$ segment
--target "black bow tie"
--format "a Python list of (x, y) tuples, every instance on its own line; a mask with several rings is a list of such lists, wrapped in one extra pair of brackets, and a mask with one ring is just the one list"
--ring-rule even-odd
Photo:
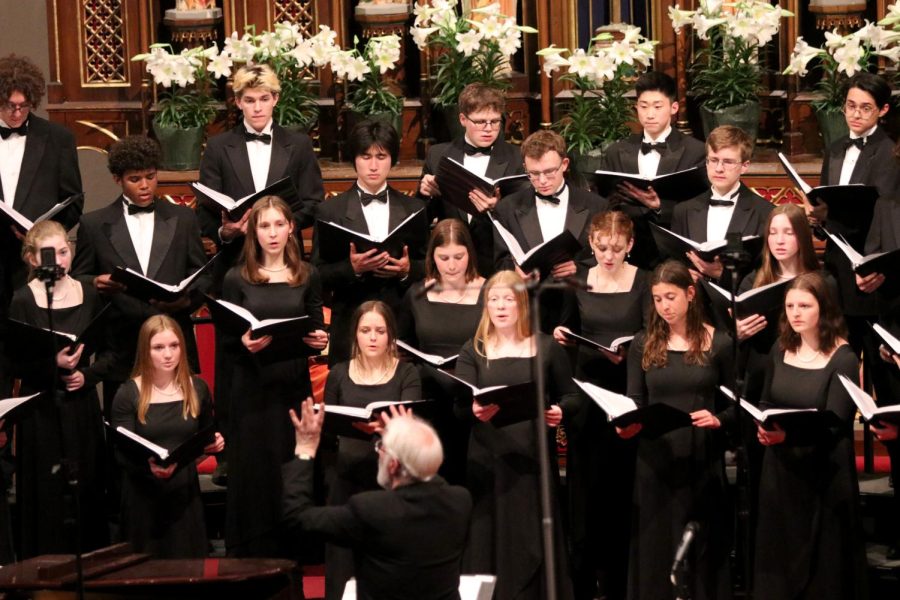
[(363, 206), (368, 206), (371, 202), (376, 201), (382, 203), (386, 203), (388, 198), (387, 188), (377, 194), (371, 194), (363, 190), (357, 186), (357, 190), (360, 196), (360, 200)]
[(464, 142), (465, 148), (464, 153), (469, 156), (472, 156), (480, 154), (490, 156), (491, 152), (491, 147), (480, 147), (474, 146), (468, 143), (469, 142)]
[(244, 130), (245, 141), (259, 141), (265, 144), (270, 144), (273, 137), (269, 134), (263, 133), (256, 133)]
[(709, 201), (709, 207), (733, 207), (736, 203), (736, 199), (740, 191), (741, 190), (737, 190), (726, 198), (718, 199), (712, 197)]
[(27, 133), (28, 126), (27, 121), (16, 128), (12, 128), (0, 126), (0, 138), (4, 139), (8, 138), (14, 133), (24, 137)]
[(535, 194), (538, 199), (558, 205), (560, 202), (559, 194), (560, 195), (565, 191), (566, 187), (565, 184), (559, 191), (554, 194), (546, 195), (540, 193), (535, 190)]
[(869, 136), (864, 136), (866, 137), (851, 138), (847, 140), (846, 148), (848, 149), (852, 146), (856, 146), (860, 150), (862, 150), (866, 144), (867, 138)]
[(647, 154), (652, 151), (655, 150), (661, 154), (663, 150), (667, 149), (667, 141), (662, 141), (660, 142), (642, 142), (640, 149), (641, 154)]
[(148, 204), (143, 206), (141, 206), (130, 202), (126, 202), (127, 211), (129, 215), (132, 215), (142, 213), (153, 213), (155, 209), (155, 201), (153, 201)]

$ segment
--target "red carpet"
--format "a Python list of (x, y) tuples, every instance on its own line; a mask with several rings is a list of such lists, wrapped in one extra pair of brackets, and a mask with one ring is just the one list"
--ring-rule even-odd
[(305, 598), (308, 600), (320, 600), (324, 598), (324, 585), (325, 581), (324, 574), (324, 565), (303, 566), (303, 585)]

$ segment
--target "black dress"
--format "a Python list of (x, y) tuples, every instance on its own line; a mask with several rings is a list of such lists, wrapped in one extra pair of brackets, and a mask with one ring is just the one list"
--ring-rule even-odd
[[(293, 457), (294, 433), (288, 413), (289, 408), (299, 409), (299, 404), (311, 394), (308, 357), (318, 352), (305, 345), (300, 338), (274, 338), (268, 347), (255, 354), (250, 353), (236, 336), (227, 336), (226, 349), (235, 357), (229, 392), (231, 398), (230, 419), (231, 438), (226, 441), (229, 477), (226, 501), (226, 545), (229, 555), (241, 557), (292, 556), (291, 541), (285, 538), (280, 527), (282, 486), (281, 464)], [(259, 319), (295, 317), (309, 315), (314, 329), (323, 327), (321, 286), (317, 272), (311, 265), (309, 276), (301, 286), (291, 287), (286, 283), (253, 285), (242, 279), (239, 264), (228, 271), (223, 282), (223, 299), (246, 308)]]
[[(342, 362), (331, 368), (326, 383), (324, 395), (326, 405), (339, 405), (357, 407), (364, 407), (372, 402), (388, 400), (421, 400), (421, 386), (416, 368), (408, 363), (399, 362), (391, 379), (380, 385), (358, 385), (349, 376), (349, 362)], [(328, 505), (339, 506), (345, 504), (352, 495), (360, 492), (378, 489), (376, 478), (378, 465), (372, 442), (340, 436), (336, 463), (328, 494)], [(326, 548), (326, 598), (341, 599), (347, 580), (353, 576), (353, 554), (350, 549), (328, 544)]]
[(838, 348), (823, 369), (807, 369), (785, 364), (783, 351), (776, 348), (771, 352), (762, 404), (762, 408), (815, 408), (833, 411), (842, 424), (820, 431), (790, 432), (782, 444), (767, 447), (764, 455), (760, 488), (755, 573), (755, 597), (770, 599), (835, 599), (848, 600), (868, 597), (866, 590), (867, 569), (858, 510), (858, 485), (856, 477), (852, 425), (855, 408), (837, 375), (858, 381), (858, 359), (848, 344)]
[[(483, 310), (483, 294), (479, 294), (476, 304), (461, 304), (434, 302), (421, 293), (421, 285), (409, 289), (404, 299), (404, 307), (399, 316), (399, 327), (401, 339), (423, 352), (446, 357), (457, 355), (464, 344), (475, 335)], [(453, 381), (441, 374), (430, 364), (423, 362), (417, 365), (422, 384), (423, 397), (438, 400), (440, 405), (434, 413), (434, 425), (440, 436), (444, 451), (444, 460), (439, 473), (451, 484), (465, 485), (465, 460), (468, 437), (468, 422), (456, 418), (454, 414), (454, 395), (457, 389)], [(456, 366), (451, 364), (441, 368), (452, 371)]]
[(653, 440), (639, 434), (636, 468), (628, 599), (662, 600), (676, 597), (669, 576), (676, 550), (687, 522), (696, 521), (700, 527), (688, 557), (693, 583), (689, 597), (695, 600), (719, 600), (731, 598), (729, 563), (731, 512), (726, 504), (724, 460), (725, 432), (733, 420), (733, 410), (731, 406), (716, 407), (716, 388), (731, 381), (730, 337), (717, 332), (713, 336), (711, 349), (706, 354), (706, 365), (685, 364), (685, 352), (668, 350), (666, 367), (652, 367), (645, 373), (641, 363), (645, 340), (643, 332), (635, 338), (628, 355), (628, 394), (639, 406), (664, 403), (688, 412), (706, 409), (719, 417), (723, 427), (716, 430), (692, 427), (676, 429)]
[[(203, 558), (209, 553), (196, 462), (179, 465), (170, 479), (159, 479), (153, 476), (146, 461), (137, 462), (121, 453), (116, 453), (123, 468), (121, 522), (123, 539), (131, 543), (137, 552), (150, 554), (156, 558)], [(201, 409), (198, 417), (183, 416), (183, 398), (167, 402), (150, 404), (144, 425), (137, 418), (139, 390), (134, 380), (129, 380), (120, 387), (113, 402), (111, 426), (125, 428), (167, 449), (172, 450), (213, 421), (211, 397), (204, 381), (197, 377), (192, 377), (194, 388), (199, 397)]]
[[(58, 405), (49, 393), (30, 401), (30, 406), (22, 410), (16, 429), (16, 488), (21, 540), (21, 559), (44, 554), (71, 553), (75, 551), (74, 531), (63, 523), (68, 515), (67, 485), (61, 472), (54, 474), (54, 468), (65, 455), (78, 462), (82, 532), (81, 550), (89, 551), (106, 545), (109, 540), (104, 496), (105, 486), (103, 422), (96, 387), (108, 362), (108, 354), (98, 355), (94, 365), (89, 364), (93, 348), (86, 344), (78, 367), (86, 381), (78, 391), (66, 392), (60, 380), (55, 387), (64, 396)], [(22, 378), (20, 396), (49, 390), (53, 377), (53, 349), (48, 349), (46, 357), (17, 355), (11, 357), (17, 376)], [(53, 326), (58, 331), (79, 335), (102, 308), (102, 301), (92, 286), (82, 285), (83, 299), (81, 305), (53, 310)], [(31, 289), (26, 286), (15, 291), (10, 308), (10, 318), (45, 328), (49, 327), (46, 310), (37, 306)]]
[[(568, 443), (566, 465), (569, 513), (569, 536), (572, 549), (576, 598), (594, 598), (598, 593), (596, 581), (600, 581), (600, 593), (611, 600), (625, 597), (627, 573), (628, 543), (631, 534), (630, 517), (637, 439), (623, 440), (608, 422), (606, 415), (593, 401), (585, 399), (584, 420), (567, 429)], [(631, 289), (625, 292), (597, 293), (579, 289), (563, 312), (563, 324), (576, 333), (607, 346), (617, 338), (634, 334), (644, 328), (651, 305), (648, 271), (637, 270)], [(615, 364), (597, 350), (579, 344), (576, 349), (576, 377), (621, 394), (626, 393), (627, 370), (625, 361)], [(589, 269), (582, 268), (578, 279), (586, 280)]]
[[(473, 511), (467, 548), (464, 556), (463, 569), (464, 573), (491, 573), (497, 575), (496, 600), (544, 598), (546, 585), (544, 576), (537, 444), (534, 422), (528, 421), (497, 428), (490, 422), (481, 422), (472, 417), (473, 423), (470, 437), (467, 470), (468, 487), (473, 497)], [(470, 340), (461, 350), (456, 372), (459, 377), (479, 387), (515, 384), (533, 380), (532, 369), (533, 357), (489, 359), (476, 353)], [(565, 353), (552, 337), (542, 334), (537, 337), (542, 353), (548, 402), (560, 405), (567, 423), (576, 416), (581, 407), (581, 399), (571, 379), (571, 372)], [(566, 564), (566, 554), (557, 499), (558, 465), (553, 430), (548, 429), (551, 475), (551, 493), (553, 497), (558, 599), (572, 599), (571, 582)], [(471, 398), (465, 401), (471, 416)]]

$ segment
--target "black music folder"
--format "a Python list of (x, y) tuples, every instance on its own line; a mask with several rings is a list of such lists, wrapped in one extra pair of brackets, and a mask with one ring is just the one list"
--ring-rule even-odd
[(111, 304), (107, 303), (93, 318), (81, 332), (77, 334), (58, 330), (52, 330), (10, 318), (8, 318), (8, 340), (15, 340), (9, 349), (15, 352), (20, 356), (27, 358), (46, 356), (49, 349), (54, 348), (60, 350), (64, 348), (76, 349), (80, 343), (95, 343), (102, 330), (105, 314)]
[[(767, 431), (775, 431), (775, 425), (788, 432), (795, 430), (806, 431), (826, 428), (838, 424), (839, 420), (836, 414), (830, 411), (811, 408), (800, 408), (796, 409), (784, 408), (773, 408), (762, 410), (746, 400), (742, 397), (739, 402), (739, 406)], [(733, 392), (725, 386), (719, 386), (720, 391), (731, 400), (735, 399)]]
[(171, 302), (177, 300), (191, 286), (198, 276), (208, 269), (220, 254), (216, 254), (204, 265), (192, 274), (176, 284), (165, 284), (152, 279), (129, 268), (118, 266), (112, 272), (111, 279), (126, 286), (125, 293), (138, 299), (148, 302), (152, 300)]
[(199, 182), (194, 182), (192, 186), (197, 193), (200, 200), (217, 211), (225, 210), (232, 221), (239, 220), (255, 201), (265, 196), (278, 196), (291, 206), (297, 199), (297, 192), (290, 177), (284, 177), (259, 191), (237, 199), (215, 190)]
[(698, 165), (691, 168), (673, 173), (658, 175), (654, 177), (645, 177), (640, 174), (598, 170), (592, 175), (600, 194), (607, 198), (616, 191), (619, 184), (623, 182), (627, 182), (644, 191), (651, 187), (661, 199), (679, 202), (691, 199), (703, 193), (710, 188), (705, 174)]
[(620, 361), (623, 357), (622, 351), (626, 345), (633, 340), (634, 335), (625, 336), (619, 337), (613, 340), (607, 345), (602, 344), (580, 335), (567, 330), (563, 330), (563, 335), (569, 340), (578, 344), (598, 351), (615, 362)]
[[(726, 240), (716, 240), (699, 243), (652, 223), (651, 224), (651, 232), (658, 248), (663, 255), (683, 262), (693, 269), (693, 265), (686, 256), (687, 251), (693, 251), (700, 258), (707, 262), (711, 262), (725, 250), (727, 244)], [(758, 256), (762, 249), (763, 239), (757, 235), (742, 236), (743, 248), (752, 256)]]
[[(737, 295), (736, 300), (737, 317), (739, 320), (754, 315), (763, 315), (769, 323), (777, 322), (783, 309), (785, 293), (790, 280), (784, 280), (749, 290)], [(713, 306), (724, 322), (731, 323), (731, 317), (728, 312), (732, 304), (732, 293), (714, 283), (701, 279), (701, 285), (705, 288)]]
[(572, 260), (581, 249), (581, 243), (566, 229), (555, 237), (536, 246), (525, 253), (516, 239), (504, 226), (491, 216), (492, 222), (506, 245), (517, 265), (527, 274), (536, 269), (539, 271), (542, 279), (550, 275), (553, 268), (556, 264)]
[(843, 237), (829, 233), (826, 228), (825, 233), (840, 250), (846, 258), (854, 272), (864, 277), (873, 273), (879, 273), (892, 277), (900, 266), (900, 249), (872, 254), (864, 256), (855, 250)]
[(845, 376), (839, 374), (839, 378), (844, 387), (866, 422), (873, 423), (877, 425), (881, 422), (888, 422), (896, 425), (900, 425), (900, 404), (889, 405), (881, 407), (878, 407), (874, 399), (851, 380)]
[(314, 325), (308, 315), (286, 318), (257, 319), (249, 310), (233, 303), (207, 296), (207, 304), (214, 322), (224, 330), (236, 336), (242, 336), (249, 328), (252, 340), (267, 335), (275, 337), (296, 337), (298, 340), (308, 334)]
[(445, 156), (440, 160), (436, 178), (437, 184), (440, 190), (442, 199), (470, 214), (476, 215), (480, 212), (469, 198), (470, 191), (474, 189), (479, 190), (489, 197), (494, 196), (494, 188), (499, 187), (501, 197), (516, 191), (522, 181), (528, 179), (526, 174), (511, 175), (495, 179), (480, 176), (466, 169), (464, 165), (449, 157)]
[(41, 395), (42, 391), (28, 396), (7, 398), (0, 400), (0, 419), (10, 418), (15, 414), (14, 411), (36, 397)]
[(112, 434), (114, 443), (123, 453), (128, 455), (140, 462), (144, 462), (153, 457), (158, 465), (165, 468), (173, 464), (177, 464), (182, 467), (202, 456), (204, 448), (215, 440), (215, 425), (211, 423), (171, 450), (158, 445), (135, 433), (123, 427), (114, 427), (106, 422), (106, 427)]
[(13, 208), (11, 204), (0, 199), (0, 217), (2, 217), (11, 224), (16, 226), (22, 233), (26, 233), (37, 223), (50, 219), (68, 206), (73, 202), (84, 195), (79, 193), (70, 196), (56, 204), (47, 211), (32, 221)]
[(495, 427), (501, 427), (537, 418), (536, 395), (536, 384), (532, 381), (509, 385), (494, 386), (480, 388), (442, 369), (437, 369), (437, 371), (460, 383), (469, 390), (473, 399), (483, 406), (495, 404), (501, 408), (490, 421)]
[(657, 403), (639, 408), (631, 398), (605, 389), (590, 383), (573, 378), (573, 381), (608, 415), (608, 421), (618, 427), (623, 428), (635, 423), (642, 423), (641, 435), (650, 438), (656, 438), (675, 429), (692, 426), (692, 419), (690, 414), (664, 403)]
[[(428, 406), (434, 403), (434, 400), (409, 400), (407, 401), (379, 401), (370, 403), (363, 407), (357, 407), (331, 404), (325, 405), (325, 417), (323, 425), (324, 430), (334, 435), (366, 440), (371, 439), (372, 435), (358, 429), (356, 425), (365, 425), (374, 420), (378, 419), (380, 413), (389, 411), (389, 407), (402, 405), (411, 410), (418, 416), (428, 419)], [(316, 404), (314, 408), (318, 411), (322, 405)]]
[(338, 224), (322, 220), (317, 221), (318, 232), (317, 239), (320, 257), (325, 261), (334, 262), (348, 258), (350, 249), (350, 242), (354, 243), (358, 253), (362, 253), (374, 248), (380, 251), (387, 251), (392, 257), (397, 258), (402, 256), (404, 246), (415, 247), (420, 244), (424, 249), (426, 243), (425, 234), (427, 227), (423, 221), (425, 214), (423, 207), (410, 215), (383, 238), (355, 231)]
[(423, 352), (400, 340), (396, 341), (397, 346), (406, 352), (415, 362), (424, 362), (435, 367), (441, 367), (455, 364), (458, 354), (447, 357), (427, 353)]

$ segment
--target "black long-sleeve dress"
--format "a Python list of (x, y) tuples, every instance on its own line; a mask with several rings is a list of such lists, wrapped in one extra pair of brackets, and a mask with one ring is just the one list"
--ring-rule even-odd
[[(153, 476), (146, 461), (138, 462), (120, 452), (116, 454), (123, 469), (121, 523), (123, 539), (131, 543), (136, 552), (147, 553), (157, 558), (203, 558), (209, 553), (196, 462), (178, 466), (174, 474), (168, 479), (160, 479)], [(212, 403), (208, 388), (202, 378), (192, 377), (193, 384), (200, 401), (201, 408), (198, 417), (183, 416), (183, 398), (149, 405), (145, 423), (140, 423), (137, 414), (140, 391), (134, 380), (129, 380), (120, 387), (113, 402), (111, 426), (127, 429), (169, 450), (174, 449), (213, 421)]]
[[(568, 442), (566, 468), (569, 512), (569, 534), (573, 552), (573, 572), (577, 597), (593, 598), (597, 593), (598, 577), (602, 588), (599, 592), (611, 599), (624, 598), (627, 572), (628, 543), (631, 534), (630, 513), (633, 488), (636, 439), (622, 440), (608, 421), (606, 415), (593, 401), (585, 399), (584, 420), (567, 429)], [(563, 325), (582, 336), (607, 346), (617, 338), (634, 334), (644, 328), (650, 311), (649, 272), (637, 270), (630, 290), (616, 293), (597, 293), (578, 289), (563, 311)], [(617, 393), (625, 394), (627, 378), (626, 361), (615, 364), (599, 351), (584, 345), (576, 347), (576, 377)], [(582, 268), (578, 279), (586, 280), (589, 269)]]
[[(473, 423), (470, 436), (467, 470), (468, 487), (473, 499), (472, 519), (463, 568), (466, 573), (492, 573), (497, 575), (496, 600), (544, 598), (546, 585), (544, 576), (537, 443), (534, 421), (528, 421), (497, 428), (490, 422), (476, 421), (472, 415)], [(462, 379), (479, 387), (516, 384), (533, 380), (533, 357), (488, 359), (479, 355), (470, 341), (462, 348), (455, 373)], [(565, 353), (551, 336), (541, 334), (536, 338), (541, 346), (548, 402), (561, 406), (566, 423), (576, 416), (582, 407), (582, 401), (571, 378), (571, 372)], [(572, 597), (571, 582), (566, 564), (566, 554), (557, 499), (558, 465), (553, 431), (548, 429), (550, 453), (551, 485), (556, 526), (554, 530), (558, 597), (565, 600)], [(471, 398), (465, 407), (471, 416)]]
[[(304, 344), (301, 339), (275, 337), (265, 349), (253, 354), (245, 348), (238, 337), (228, 336), (225, 348), (234, 355), (234, 366), (229, 389), (231, 400), (230, 429), (231, 437), (226, 444), (229, 478), (226, 500), (226, 547), (230, 555), (266, 557), (291, 555), (291, 541), (285, 538), (280, 527), (282, 486), (280, 465), (292, 457), (294, 445), (294, 432), (288, 413), (289, 408), (299, 409), (299, 404), (311, 394), (308, 357), (317, 352)], [(323, 323), (321, 286), (317, 272), (311, 265), (308, 279), (296, 288), (284, 283), (252, 285), (240, 276), (240, 265), (228, 270), (223, 283), (222, 299), (245, 307), (258, 319), (310, 316), (312, 329), (321, 328)]]
[[(96, 387), (102, 377), (108, 356), (99, 356), (91, 366), (92, 343), (84, 347), (78, 368), (84, 376), (84, 386), (73, 392), (66, 392), (61, 379), (53, 386), (55, 355), (50, 347), (45, 356), (28, 356), (21, 354), (11, 356), (16, 376), (22, 379), (19, 396), (56, 389), (63, 397), (58, 404), (50, 393), (34, 399), (22, 410), (16, 426), (16, 492), (21, 540), (21, 559), (51, 553), (70, 553), (75, 551), (74, 530), (63, 522), (69, 515), (67, 485), (63, 471), (53, 472), (64, 456), (76, 461), (79, 475), (82, 536), (81, 550), (88, 551), (107, 545), (109, 539), (104, 497), (105, 485), (103, 422)], [(76, 306), (52, 309), (54, 330), (80, 335), (104, 305), (93, 287), (84, 285), (82, 289), (83, 302)], [(45, 308), (38, 307), (31, 289), (26, 286), (15, 291), (10, 308), (10, 318), (43, 328), (50, 327)]]
[(848, 344), (836, 350), (824, 368), (806, 369), (784, 363), (784, 350), (772, 349), (761, 408), (816, 408), (834, 412), (841, 423), (820, 431), (790, 432), (783, 443), (765, 448), (760, 487), (754, 588), (756, 597), (774, 600), (804, 598), (846, 600), (868, 597), (866, 590), (867, 569), (858, 511), (858, 488), (853, 447), (852, 424), (855, 407), (837, 376), (843, 375), (854, 381), (858, 380), (858, 359)]
[[(457, 355), (464, 344), (475, 335), (483, 310), (483, 297), (480, 293), (476, 304), (462, 304), (433, 302), (420, 292), (421, 286), (416, 285), (409, 290), (404, 299), (404, 307), (399, 316), (400, 339), (423, 352), (446, 357)], [(444, 451), (444, 460), (439, 473), (450, 483), (460, 485), (465, 483), (466, 448), (468, 440), (468, 422), (455, 417), (453, 403), (457, 387), (453, 381), (441, 374), (430, 364), (423, 362), (417, 365), (422, 385), (422, 397), (436, 400), (440, 403), (433, 412), (433, 423), (441, 439)], [(448, 365), (444, 370), (454, 370), (456, 365)]]
[[(385, 383), (374, 385), (361, 385), (353, 382), (349, 375), (349, 362), (343, 362), (333, 366), (328, 375), (325, 388), (325, 405), (339, 405), (357, 407), (364, 407), (372, 402), (390, 400), (421, 400), (421, 386), (416, 368), (410, 363), (399, 363), (392, 377)], [(376, 478), (378, 465), (372, 442), (340, 436), (335, 469), (330, 481), (328, 504), (332, 506), (344, 505), (353, 494), (378, 489)], [(326, 548), (326, 599), (340, 599), (347, 581), (354, 575), (353, 553), (351, 549), (328, 544)]]
[(731, 521), (725, 493), (724, 449), (725, 431), (733, 420), (733, 407), (716, 405), (717, 386), (731, 382), (730, 340), (727, 335), (716, 332), (704, 366), (685, 364), (685, 352), (668, 350), (666, 367), (652, 367), (645, 373), (641, 363), (646, 334), (636, 336), (628, 355), (628, 394), (640, 406), (665, 403), (688, 412), (706, 409), (719, 417), (723, 427), (716, 430), (692, 427), (679, 428), (654, 439), (639, 435), (635, 476), (632, 543), (629, 564), (628, 599), (659, 600), (676, 597), (669, 576), (676, 550), (687, 522), (696, 521), (701, 529), (693, 542), (689, 558), (692, 576), (691, 597), (695, 600), (731, 598), (729, 560)]

